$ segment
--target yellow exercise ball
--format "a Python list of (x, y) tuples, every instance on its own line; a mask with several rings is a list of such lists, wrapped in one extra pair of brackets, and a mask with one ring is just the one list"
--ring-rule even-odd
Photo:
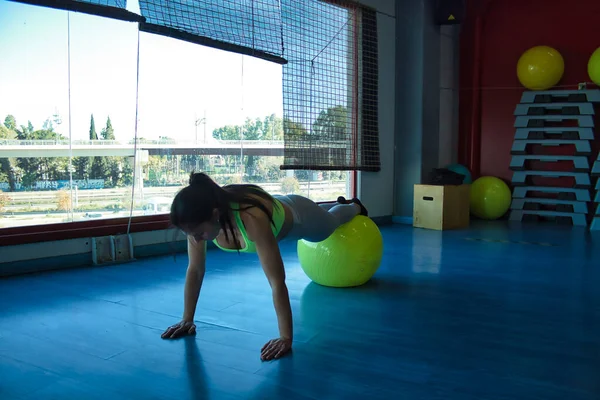
[(520, 58), (517, 65), (517, 75), (519, 80), (523, 86), (531, 90), (546, 90), (558, 84), (564, 73), (564, 61), (562, 55), (554, 48), (547, 46), (536, 46), (525, 51)]
[(489, 220), (494, 220), (500, 218), (509, 210), (512, 200), (512, 194), (510, 189), (504, 181), (494, 176), (483, 176), (474, 181), (471, 186), (470, 195), (470, 209), (472, 214), (482, 219)]
[(595, 84), (600, 85), (600, 47), (594, 51), (591, 56), (588, 63), (588, 73), (590, 78)]
[(358, 214), (350, 221), (340, 226), (327, 238), (320, 242), (309, 242), (305, 240), (299, 240), (297, 244), (297, 252), (301, 267), (308, 277), (314, 282), (323, 286), (334, 287), (352, 287), (362, 285), (371, 279), (380, 266), (383, 254), (383, 239), (379, 227), (369, 218)]

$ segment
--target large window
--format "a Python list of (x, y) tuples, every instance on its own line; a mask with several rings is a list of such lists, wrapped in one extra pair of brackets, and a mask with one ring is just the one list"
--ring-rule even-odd
[(219, 183), (257, 183), (273, 194), (298, 193), (317, 201), (333, 200), (340, 195), (350, 195), (353, 172), (283, 170), (283, 129), (282, 66), (271, 62), (152, 34), (138, 33), (138, 24), (0, 0), (0, 55), (0, 229), (51, 224), (167, 214), (174, 194), (185, 185), (191, 170), (206, 171)]

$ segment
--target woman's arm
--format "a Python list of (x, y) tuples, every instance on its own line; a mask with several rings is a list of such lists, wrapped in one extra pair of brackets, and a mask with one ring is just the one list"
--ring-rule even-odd
[(272, 290), (273, 301), (278, 320), (280, 338), (269, 341), (261, 350), (261, 359), (268, 360), (280, 357), (291, 350), (293, 335), (293, 325), (292, 314), (288, 291), (285, 281), (285, 270), (278, 243), (272, 231), (269, 219), (259, 210), (254, 208), (247, 211), (247, 215), (242, 217), (246, 226), (249, 239), (255, 242), (259, 259)]
[(285, 281), (285, 270), (278, 243), (270, 228), (263, 236), (259, 237), (255, 240), (258, 256), (271, 288), (275, 310), (277, 315), (280, 335), (281, 338), (293, 340), (293, 327), (292, 314), (288, 291)]
[(206, 247), (206, 241), (201, 241), (195, 242), (192, 238), (188, 237), (188, 254), (189, 262), (186, 277), (184, 291), (184, 305), (183, 320), (191, 322), (193, 321), (198, 300), (205, 273)]
[(205, 271), (206, 245), (204, 241), (195, 242), (192, 238), (188, 237), (187, 243), (189, 263), (186, 273), (186, 277), (184, 289), (184, 308), (182, 320), (178, 323), (170, 327), (162, 334), (162, 338), (176, 338), (188, 334), (193, 334), (195, 331), (195, 325), (193, 322), (200, 291), (203, 282)]

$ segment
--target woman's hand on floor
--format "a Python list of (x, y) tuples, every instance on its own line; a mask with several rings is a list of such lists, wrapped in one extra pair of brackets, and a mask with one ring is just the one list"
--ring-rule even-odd
[(271, 340), (265, 344), (261, 350), (261, 360), (267, 361), (280, 358), (292, 350), (292, 339), (280, 338)]
[(196, 331), (196, 327), (194, 323), (190, 321), (183, 321), (182, 321), (169, 327), (161, 336), (164, 339), (173, 339), (188, 335), (193, 335)]

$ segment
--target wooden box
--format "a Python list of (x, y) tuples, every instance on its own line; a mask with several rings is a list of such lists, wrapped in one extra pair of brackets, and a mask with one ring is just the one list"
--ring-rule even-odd
[(416, 184), (414, 187), (414, 199), (413, 222), (414, 227), (437, 230), (459, 229), (468, 227), (470, 220), (470, 185), (466, 184), (460, 185), (430, 185)]

